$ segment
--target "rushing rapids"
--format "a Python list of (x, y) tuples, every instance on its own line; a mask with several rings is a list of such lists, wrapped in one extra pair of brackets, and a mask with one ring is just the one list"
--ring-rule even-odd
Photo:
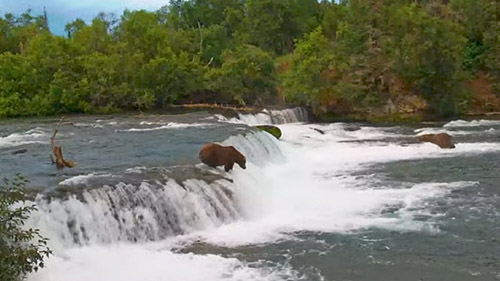
[[(230, 176), (222, 171), (214, 171), (202, 165), (195, 167), (150, 168), (140, 167), (127, 169), (123, 175), (93, 173), (86, 175), (78, 175), (60, 182), (54, 192), (37, 196), (36, 202), (39, 212), (31, 218), (33, 226), (43, 229), (45, 234), (60, 245), (87, 245), (97, 243), (110, 243), (122, 241), (156, 241), (171, 236), (189, 233), (198, 230), (210, 229), (240, 219), (242, 215)], [(229, 137), (222, 143), (232, 145), (244, 153), (249, 161), (257, 165), (263, 165), (267, 162), (282, 159), (283, 156), (276, 141), (267, 134), (256, 132), (249, 132)], [(240, 123), (251, 118), (257, 124), (268, 124), (307, 121), (307, 114), (302, 108), (266, 111), (255, 116), (240, 114)], [(160, 127), (123, 130), (129, 132), (143, 132), (161, 130), (165, 124), (160, 122), (144, 122), (140, 125), (151, 125)], [(187, 168), (193, 178), (175, 179), (175, 173), (186, 173)], [(203, 126), (186, 124), (186, 128)]]
[[(48, 237), (55, 254), (48, 260), (46, 269), (30, 276), (29, 280), (156, 280), (383, 280), (419, 278), (429, 280), (496, 280), (500, 272), (494, 265), (500, 263), (499, 246), (494, 237), (500, 231), (498, 185), (496, 157), (500, 157), (499, 121), (455, 121), (430, 127), (374, 127), (361, 124), (308, 124), (307, 113), (300, 108), (281, 111), (267, 111), (257, 114), (241, 114), (236, 118), (197, 113), (178, 116), (152, 116), (142, 119), (121, 116), (110, 118), (75, 120), (74, 126), (62, 129), (63, 145), (80, 150), (70, 156), (80, 164), (76, 169), (54, 174), (39, 168), (27, 177), (33, 178), (32, 187), (48, 186), (35, 199), (39, 211), (32, 216), (28, 224), (39, 228)], [(39, 135), (51, 132), (46, 123), (7, 129), (2, 150), (8, 152), (21, 148), (28, 149), (26, 154), (9, 156), (6, 160), (14, 165), (19, 161), (43, 156), (38, 151), (46, 148)], [(236, 168), (229, 173), (200, 164), (196, 157), (200, 146), (208, 140), (234, 146), (247, 157), (247, 170)], [(427, 132), (448, 132), (456, 141), (456, 150), (442, 150), (431, 144), (418, 142), (417, 136)], [(280, 140), (247, 125), (276, 124), (284, 134)], [(8, 172), (14, 168), (0, 168)]]

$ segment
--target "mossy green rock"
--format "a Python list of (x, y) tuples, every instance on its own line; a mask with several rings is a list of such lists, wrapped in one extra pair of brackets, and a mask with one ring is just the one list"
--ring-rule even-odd
[(256, 128), (262, 131), (265, 131), (269, 133), (278, 139), (282, 136), (282, 132), (281, 131), (278, 127), (269, 125), (261, 125), (257, 126), (253, 126)]

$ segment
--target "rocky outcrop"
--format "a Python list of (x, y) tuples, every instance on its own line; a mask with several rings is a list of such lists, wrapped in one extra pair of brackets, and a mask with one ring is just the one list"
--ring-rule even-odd
[(282, 133), (280, 129), (278, 127), (270, 125), (260, 125), (258, 126), (253, 126), (256, 128), (262, 131), (263, 131), (267, 132), (275, 137), (277, 138), (275, 139), (280, 139), (282, 135)]
[(455, 148), (455, 146), (450, 135), (445, 133), (441, 133), (437, 134), (427, 134), (421, 135), (418, 137), (420, 141), (433, 143), (444, 149), (451, 149)]

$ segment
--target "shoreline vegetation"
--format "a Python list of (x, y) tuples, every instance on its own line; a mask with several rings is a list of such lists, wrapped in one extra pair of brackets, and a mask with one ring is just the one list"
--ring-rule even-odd
[(299, 0), (175, 0), (155, 12), (126, 10), (121, 16), (100, 13), (90, 23), (79, 19), (67, 23), (65, 36), (54, 35), (49, 31), (47, 14), (33, 15), (29, 11), (20, 15), (6, 14), (0, 17), (0, 117), (47, 116), (76, 113), (95, 114), (129, 111), (163, 110), (171, 108), (215, 108), (248, 112), (267, 107), (301, 106), (308, 108), (318, 121), (343, 120), (380, 121), (418, 121), (466, 116), (495, 115), (500, 111), (500, 2), (493, 0), (431, 0), (423, 1), (401, 0), (351, 0), (333, 1)]

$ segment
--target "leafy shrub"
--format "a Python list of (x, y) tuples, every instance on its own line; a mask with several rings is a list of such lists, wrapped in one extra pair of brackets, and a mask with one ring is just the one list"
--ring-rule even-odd
[(47, 246), (47, 239), (41, 236), (38, 229), (27, 228), (23, 227), (31, 212), (36, 210), (35, 205), (26, 204), (26, 195), (25, 186), (28, 181), (18, 175), (12, 182), (4, 178), (4, 184), (0, 186), (0, 281), (17, 280), (24, 278), (26, 274), (43, 268), (45, 264), (43, 260), (51, 254), (51, 250)]

